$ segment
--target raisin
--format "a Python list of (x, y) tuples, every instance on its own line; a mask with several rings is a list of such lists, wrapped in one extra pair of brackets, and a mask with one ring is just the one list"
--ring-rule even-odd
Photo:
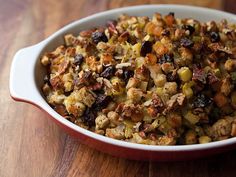
[(114, 75), (115, 71), (115, 68), (112, 66), (110, 66), (106, 68), (100, 75), (100, 76), (105, 78), (109, 78)]
[(194, 33), (195, 32), (195, 28), (193, 26), (189, 25), (183, 25), (182, 27), (184, 30), (189, 31), (190, 35)]
[(220, 37), (218, 33), (216, 32), (212, 32), (210, 33), (211, 41), (211, 42), (215, 43), (213, 42), (219, 42), (220, 41)]
[(93, 109), (87, 107), (83, 116), (82, 117), (82, 121), (87, 125), (90, 127), (94, 126), (95, 124), (96, 113), (95, 113)]
[(128, 81), (130, 77), (133, 77), (134, 73), (134, 71), (130, 70), (125, 70), (123, 73), (123, 78), (126, 83)]
[(94, 109), (98, 111), (104, 108), (108, 105), (111, 100), (111, 97), (104, 94), (98, 94), (96, 100), (94, 104)]
[(181, 46), (188, 48), (194, 47), (192, 46), (194, 45), (193, 41), (189, 40), (191, 39), (186, 38), (182, 38), (180, 41)]
[(159, 64), (168, 63), (166, 62), (172, 63), (174, 60), (172, 55), (170, 54), (164, 54), (161, 58), (159, 62), (161, 63)]
[(77, 54), (75, 57), (74, 62), (73, 63), (78, 66), (79, 65), (84, 61), (84, 58), (82, 54)]
[(142, 44), (140, 53), (142, 57), (143, 55), (145, 57), (147, 53), (151, 53), (152, 49), (152, 43), (149, 41), (144, 41)]
[(102, 41), (103, 42), (107, 42), (108, 40), (104, 32), (103, 32), (95, 31), (97, 32), (93, 32), (92, 35), (92, 41), (97, 44), (98, 43)]
[(211, 104), (212, 103), (212, 99), (210, 98), (209, 98), (203, 94), (199, 93), (194, 100), (193, 103), (194, 108), (203, 108)]

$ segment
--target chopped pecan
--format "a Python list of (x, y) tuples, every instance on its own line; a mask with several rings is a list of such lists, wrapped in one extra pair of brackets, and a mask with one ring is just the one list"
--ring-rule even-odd
[(116, 25), (117, 25), (117, 21), (113, 20), (108, 20), (110, 21), (106, 21), (108, 22), (106, 23), (108, 28), (111, 33), (117, 34)]
[(185, 99), (185, 95), (183, 93), (179, 93), (174, 95), (169, 99), (171, 100), (168, 100), (166, 104), (167, 106), (168, 107), (164, 110), (164, 114), (165, 113), (171, 110), (175, 109), (179, 106), (182, 106), (184, 103)]
[(197, 108), (193, 109), (192, 113), (196, 115), (198, 115), (199, 119), (200, 118), (199, 122), (202, 123), (209, 123), (209, 119), (208, 115), (204, 109), (202, 108)]
[(64, 105), (55, 105), (54, 110), (60, 114), (61, 116), (66, 117), (64, 116), (68, 115), (68, 111), (67, 113), (66, 108)]
[(221, 88), (221, 92), (227, 96), (230, 94), (234, 87), (234, 86), (231, 82), (231, 81), (230, 77), (227, 77), (223, 79), (222, 82)]
[(219, 43), (212, 43), (207, 46), (214, 52), (223, 52), (227, 54), (232, 54), (232, 51), (228, 48), (223, 46)]
[(215, 83), (219, 82), (219, 79), (214, 73), (210, 72), (207, 74), (208, 82), (211, 86), (211, 84), (215, 84)]
[[(132, 121), (137, 122), (141, 121), (143, 118), (143, 112), (142, 108), (143, 109), (141, 105), (127, 104), (125, 104), (121, 106), (121, 108), (120, 112), (122, 116), (126, 117), (131, 119)], [(117, 110), (119, 110), (118, 108)]]
[(89, 71), (86, 71), (82, 72), (80, 77), (79, 80), (79, 82), (75, 85), (80, 85), (81, 84), (85, 85), (89, 85), (94, 82), (94, 80), (92, 76), (92, 72), (88, 70)]
[(198, 81), (204, 84), (206, 84), (207, 75), (203, 69), (199, 67), (198, 67), (195, 65), (194, 64), (193, 71), (193, 75), (192, 80), (194, 81)]
[(61, 74), (65, 73), (66, 70), (69, 66), (69, 61), (68, 60), (64, 60), (59, 66), (58, 73)]
[(56, 89), (62, 87), (63, 85), (62, 81), (60, 76), (56, 76), (50, 79), (50, 83), (53, 89)]
[(123, 32), (118, 38), (119, 43), (120, 42), (123, 42), (127, 41), (129, 36), (129, 32), (127, 31)]
[(93, 32), (93, 30), (84, 30), (82, 31), (78, 34), (82, 37), (87, 37), (87, 38), (91, 37), (91, 36)]

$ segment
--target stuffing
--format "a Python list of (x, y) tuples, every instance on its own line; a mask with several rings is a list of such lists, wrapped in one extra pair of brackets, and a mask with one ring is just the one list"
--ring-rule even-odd
[(132, 16), (125, 14), (120, 15), (117, 19), (110, 20), (103, 26), (83, 30), (76, 34), (65, 34), (64, 43), (58, 46), (54, 50), (43, 53), (40, 59), (42, 65), (46, 72), (42, 80), (42, 91), (48, 104), (63, 117), (77, 125), (95, 133), (112, 138), (129, 142), (153, 145), (169, 145), (202, 144), (229, 138), (236, 136), (236, 71), (235, 48), (236, 25), (224, 21), (219, 23), (214, 21), (202, 22), (190, 18), (186, 19), (177, 18), (173, 13), (166, 14), (154, 13), (152, 18), (139, 16)]

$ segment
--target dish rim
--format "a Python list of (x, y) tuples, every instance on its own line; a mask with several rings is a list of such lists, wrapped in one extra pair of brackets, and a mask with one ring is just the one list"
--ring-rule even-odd
[[(37, 89), (38, 95), (34, 95), (42, 97), (35, 100), (37, 101), (30, 101), (30, 99), (21, 99), (16, 97), (12, 91), (10, 82), (10, 93), (12, 98), (19, 101), (27, 102), (34, 105), (38, 107), (50, 115), (54, 119), (55, 119), (60, 123), (78, 133), (80, 133), (88, 137), (99, 141), (105, 143), (121, 147), (130, 149), (134, 149), (146, 151), (159, 151), (157, 152), (166, 151), (170, 152), (187, 151), (196, 151), (213, 149), (232, 145), (236, 143), (236, 137), (231, 138), (224, 140), (203, 144), (183, 145), (160, 145), (149, 145), (127, 142), (122, 140), (118, 140), (101, 135), (97, 134), (94, 132), (85, 129), (65, 119), (50, 107), (49, 105), (39, 92), (37, 86), (36, 79), (37, 78), (33, 77), (35, 86)], [(120, 13), (125, 13), (121, 11), (131, 11), (145, 9), (150, 9), (157, 8), (157, 11), (161, 9), (169, 8), (174, 10), (179, 9), (179, 10), (183, 9), (184, 10), (191, 9), (195, 11), (199, 11), (199, 13), (202, 11), (206, 12), (207, 11), (211, 13), (220, 13), (224, 18), (228, 18), (225, 16), (230, 16), (231, 18), (235, 18), (236, 22), (236, 15), (218, 10), (202, 7), (198, 7), (186, 5), (164, 4), (160, 4), (156, 5), (147, 5), (129, 6), (105, 11), (97, 13), (70, 23), (61, 28), (45, 39), (37, 44), (27, 48), (31, 48), (37, 50), (38, 56), (31, 60), (35, 60), (33, 70), (34, 70), (33, 74), (35, 75), (35, 70), (37, 61), (39, 56), (43, 49), (45, 49), (50, 42), (59, 36), (64, 34), (71, 29), (81, 24), (94, 18), (102, 18), (107, 15), (111, 14)], [(15, 70), (11, 68), (11, 76), (13, 71)]]

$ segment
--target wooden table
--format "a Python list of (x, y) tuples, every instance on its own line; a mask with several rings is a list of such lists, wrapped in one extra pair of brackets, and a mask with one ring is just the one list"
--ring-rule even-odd
[(107, 0), (85, 0), (69, 1), (63, 0), (59, 1), (51, 0), (24, 0), (20, 1), (16, 0), (0, 0), (0, 87), (0, 177), (33, 177), (58, 176), (62, 177), (81, 176), (112, 176), (155, 176), (187, 177), (192, 176), (207, 177), (216, 176), (225, 177), (236, 176), (236, 152), (234, 151), (222, 154), (206, 159), (184, 162), (146, 162), (134, 161), (113, 157), (90, 148), (80, 143), (75, 139), (69, 136), (46, 116), (43, 112), (31, 105), (23, 103), (15, 102), (10, 98), (8, 85), (10, 65), (14, 54), (19, 49), (39, 42), (66, 24), (73, 21), (97, 12), (124, 6), (148, 3), (182, 3), (227, 10), (233, 12), (236, 10), (233, 0), (228, 0), (226, 4), (221, 0), (161, 0), (157, 1), (151, 0), (136, 0), (132, 1), (118, 0), (111, 1)]

